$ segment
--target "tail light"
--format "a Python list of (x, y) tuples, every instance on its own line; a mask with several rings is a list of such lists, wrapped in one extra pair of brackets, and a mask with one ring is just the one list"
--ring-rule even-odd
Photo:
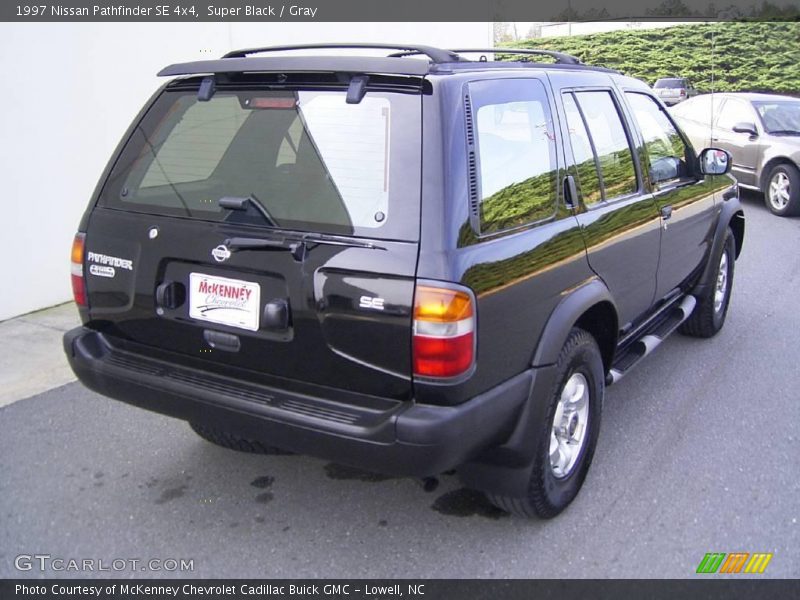
[(77, 233), (74, 238), (71, 253), (71, 281), (74, 301), (80, 306), (87, 306), (86, 291), (84, 273), (84, 259), (85, 237), (85, 233)]
[(436, 287), (432, 285), (418, 285), (416, 289), (414, 308), (413, 335), (413, 371), (416, 376), (439, 378), (451, 378), (464, 374), (474, 366), (476, 351), (476, 316), (474, 295), (467, 290), (448, 287)]
[(686, 91), (685, 89), (681, 89), (680, 92), (680, 96), (686, 96)]

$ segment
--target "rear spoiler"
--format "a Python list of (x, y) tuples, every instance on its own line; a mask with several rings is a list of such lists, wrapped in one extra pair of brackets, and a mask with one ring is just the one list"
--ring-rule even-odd
[(430, 65), (428, 60), (395, 57), (333, 56), (328, 57), (312, 56), (283, 56), (281, 57), (249, 57), (229, 58), (181, 63), (170, 65), (158, 72), (158, 76), (203, 75), (222, 73), (269, 72), (326, 72), (392, 74), (412, 76), (423, 76), (429, 73)]

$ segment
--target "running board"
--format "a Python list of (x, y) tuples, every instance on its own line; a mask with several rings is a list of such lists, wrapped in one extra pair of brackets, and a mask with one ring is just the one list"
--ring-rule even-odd
[(658, 346), (682, 323), (690, 316), (696, 305), (696, 300), (694, 296), (686, 295), (681, 302), (671, 309), (665, 319), (658, 320), (653, 326), (642, 332), (641, 336), (633, 342), (616, 358), (612, 367), (606, 378), (606, 385), (610, 385), (619, 381), (626, 374), (642, 359), (649, 354)]

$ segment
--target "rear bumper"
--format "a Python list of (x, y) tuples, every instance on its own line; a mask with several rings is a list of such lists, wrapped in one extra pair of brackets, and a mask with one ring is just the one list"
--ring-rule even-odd
[(261, 440), (285, 449), (367, 469), (399, 475), (414, 476), (435, 475), (470, 460), (489, 447), (502, 443), (514, 429), (522, 409), (530, 395), (536, 371), (529, 370), (462, 404), (455, 406), (422, 405), (411, 402), (380, 402), (373, 406), (348, 404), (251, 383), (118, 349), (104, 334), (85, 327), (79, 327), (64, 334), (64, 348), (71, 367), (81, 382), (96, 392), (121, 401), (167, 415)]

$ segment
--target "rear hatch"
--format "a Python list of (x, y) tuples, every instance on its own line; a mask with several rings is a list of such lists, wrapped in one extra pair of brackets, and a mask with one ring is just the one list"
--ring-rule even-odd
[(656, 94), (661, 98), (675, 98), (685, 96), (686, 92), (686, 82), (682, 79), (663, 79), (657, 81), (654, 87)]
[(317, 75), (311, 85), (294, 82), (278, 86), (250, 75), (237, 82), (219, 83), (210, 100), (198, 99), (199, 79), (176, 81), (160, 94), (131, 134), (106, 181), (89, 222), (86, 239), (86, 281), (91, 324), (117, 338), (169, 351), (175, 360), (185, 357), (203, 361), (211, 370), (232, 372), (230, 368), (398, 399), (411, 397), (411, 321), (419, 235), (421, 113), (420, 78), (378, 79), (359, 103), (346, 103), (347, 85), (334, 76)]

